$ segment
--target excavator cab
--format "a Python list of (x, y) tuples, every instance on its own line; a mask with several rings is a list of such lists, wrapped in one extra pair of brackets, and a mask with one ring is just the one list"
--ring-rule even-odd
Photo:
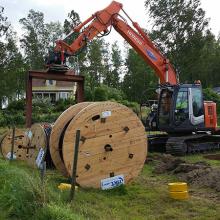
[(186, 133), (191, 133), (195, 131), (199, 131), (206, 130), (205, 123), (204, 108), (204, 104), (202, 90), (202, 86), (199, 84), (179, 84), (181, 85), (166, 86), (161, 88), (158, 108), (157, 117), (157, 123), (159, 130), (168, 132), (169, 133), (179, 133), (177, 132)]

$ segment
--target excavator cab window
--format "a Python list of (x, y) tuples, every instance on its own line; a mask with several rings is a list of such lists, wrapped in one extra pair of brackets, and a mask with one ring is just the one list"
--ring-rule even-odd
[(173, 92), (167, 89), (165, 89), (161, 91), (161, 93), (160, 98), (161, 96), (159, 107), (159, 125), (162, 126), (167, 126), (170, 122), (170, 114), (171, 110), (172, 98)]
[(202, 87), (197, 85), (193, 85), (190, 89), (189, 87), (189, 107), (190, 117), (190, 121), (193, 126), (198, 125), (200, 125), (204, 123), (204, 104), (202, 91)]
[(204, 114), (203, 107), (203, 99), (202, 95), (201, 88), (193, 88), (191, 89), (192, 93), (192, 101), (193, 113), (194, 117), (198, 117), (203, 115)]
[(186, 88), (180, 88), (177, 95), (175, 110), (175, 123), (178, 124), (183, 122), (189, 118), (189, 114), (188, 97), (188, 89)]

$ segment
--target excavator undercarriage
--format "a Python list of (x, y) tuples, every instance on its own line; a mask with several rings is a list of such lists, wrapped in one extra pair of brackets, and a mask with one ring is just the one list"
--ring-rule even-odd
[(148, 148), (149, 152), (160, 152), (170, 154), (177, 156), (181, 156), (189, 154), (200, 153), (218, 150), (220, 150), (220, 135), (207, 134), (207, 133), (202, 134), (194, 133), (196, 134), (178, 136), (174, 136), (167, 134), (161, 134), (147, 135), (148, 139)]

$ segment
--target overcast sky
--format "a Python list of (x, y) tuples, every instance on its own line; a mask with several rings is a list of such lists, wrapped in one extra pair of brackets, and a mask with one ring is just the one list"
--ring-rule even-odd
[[(79, 14), (82, 21), (86, 19), (95, 12), (104, 8), (110, 4), (112, 0), (0, 0), (0, 4), (5, 8), (5, 13), (8, 17), (13, 26), (17, 32), (21, 33), (20, 24), (19, 26), (18, 20), (23, 17), (27, 16), (29, 10), (32, 9), (40, 11), (44, 13), (46, 22), (53, 21), (58, 21), (63, 22), (69, 12), (73, 9)], [(140, 26), (149, 30), (150, 30), (150, 25), (147, 21), (147, 17), (144, 5), (145, 0), (119, 0), (123, 5), (125, 10), (130, 16), (133, 20), (138, 22)], [(220, 32), (220, 0), (201, 0), (202, 4), (202, 8), (206, 11), (206, 16), (210, 18), (210, 26), (213, 33), (217, 36)], [(121, 37), (114, 33), (104, 39), (110, 42), (116, 40), (122, 41)]]

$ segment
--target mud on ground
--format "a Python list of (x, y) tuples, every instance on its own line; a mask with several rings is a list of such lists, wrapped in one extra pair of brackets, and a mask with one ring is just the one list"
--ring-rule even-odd
[(146, 163), (156, 162), (156, 165), (154, 169), (153, 173), (158, 174), (168, 173), (176, 175), (180, 181), (184, 181), (190, 184), (202, 187), (207, 187), (211, 189), (213, 189), (217, 192), (220, 192), (220, 167), (211, 167), (211, 165), (204, 161), (200, 161), (195, 163), (189, 163), (180, 158), (172, 156), (173, 155), (164, 154), (160, 154), (162, 155), (157, 155), (151, 156), (147, 159)]

